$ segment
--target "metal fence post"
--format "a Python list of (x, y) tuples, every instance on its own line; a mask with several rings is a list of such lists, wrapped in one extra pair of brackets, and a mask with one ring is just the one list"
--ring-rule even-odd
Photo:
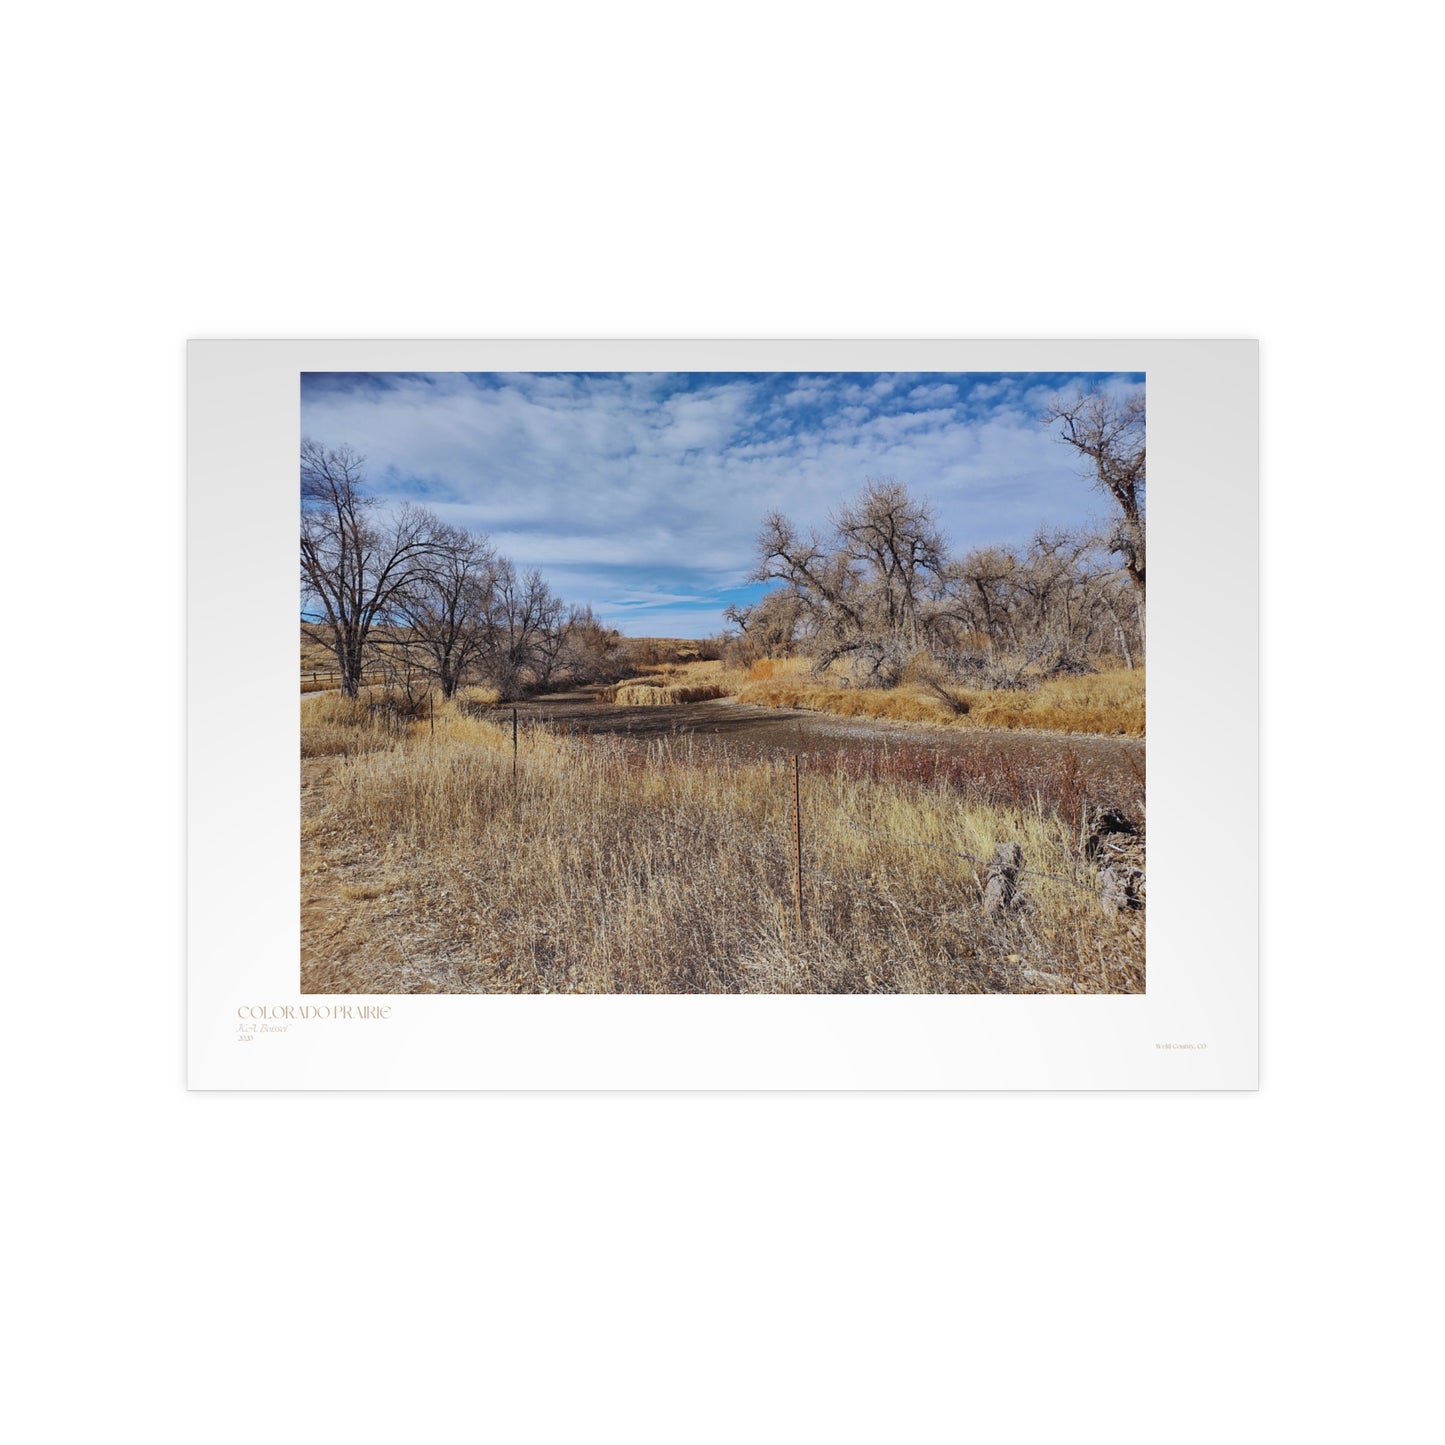
[(795, 920), (800, 937), (803, 929), (802, 834), (800, 799), (800, 773), (799, 756), (793, 753), (791, 760), (792, 807), (794, 870)]

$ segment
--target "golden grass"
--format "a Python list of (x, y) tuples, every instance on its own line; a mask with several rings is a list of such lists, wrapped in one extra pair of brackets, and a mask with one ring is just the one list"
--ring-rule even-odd
[(833, 713), (845, 717), (940, 723), (949, 720), (949, 713), (941, 702), (916, 688), (870, 689), (847, 688), (837, 684), (796, 679), (747, 683), (739, 693), (739, 701), (750, 705)]
[(980, 726), (1039, 728), (1065, 732), (1118, 734), (1137, 737), (1145, 736), (1146, 710), (1145, 670), (1121, 670), (1049, 679), (1030, 692), (952, 690), (968, 708), (967, 719)]
[(672, 706), (717, 699), (735, 694), (742, 684), (742, 674), (719, 661), (696, 661), (660, 664), (642, 669), (637, 676), (625, 678), (613, 686), (598, 690), (598, 702), (624, 706)]
[(809, 680), (800, 674), (747, 682), (738, 693), (740, 703), (834, 713), (840, 716), (929, 723), (954, 727), (1034, 728), (1064, 732), (1114, 734), (1140, 737), (1145, 736), (1145, 675), (1143, 670), (1120, 670), (1089, 675), (1061, 677), (1046, 681), (1033, 691), (996, 691), (945, 686), (948, 701), (934, 689), (910, 684), (890, 689), (848, 688), (832, 682)]
[(461, 705), (476, 708), (494, 707), (501, 703), (501, 692), (494, 687), (472, 686), (463, 686), (457, 688), (453, 701)]
[(788, 678), (800, 678), (808, 674), (810, 667), (808, 660), (803, 658), (788, 658), (784, 659), (764, 658), (753, 663), (748, 669), (744, 678), (745, 683), (766, 682)]
[(379, 732), (327, 725), (317, 725), (303, 730), (300, 755), (304, 758), (335, 755), (345, 755), (366, 750), (371, 747), (384, 746), (384, 741)]
[(341, 897), (350, 901), (373, 901), (382, 896), (385, 891), (383, 886), (373, 883), (364, 884), (343, 884), (340, 890)]
[(361, 753), (385, 747), (397, 733), (398, 725), (384, 710), (385, 694), (381, 688), (364, 688), (356, 700), (334, 691), (304, 696), (301, 701), (301, 754), (303, 758)]
[[(785, 759), (746, 759), (679, 740), (656, 740), (644, 749), (620, 739), (563, 736), (525, 725), (514, 794), (510, 730), (450, 707), (439, 712), (434, 735), (424, 723), (338, 755), (307, 798), (307, 908), (329, 910), (335, 926), (313, 929), (302, 982), (305, 992), (788, 992), (1136, 992), (1143, 989), (1143, 931), (1102, 917), (1075, 828), (1043, 807), (968, 804), (956, 789), (900, 777), (873, 778), (817, 768), (804, 774), (805, 922), (800, 933), (793, 921)], [(986, 860), (1001, 841), (1019, 842), (1034, 874), (1025, 879), (1026, 911), (991, 920), (980, 907), (985, 868), (959, 854)], [(305, 731), (349, 726), (307, 717)]]
[(323, 671), (328, 670), (335, 671), (337, 664), (335, 653), (328, 647), (307, 636), (304, 630), (301, 635), (300, 650), (300, 663), (302, 672), (307, 673), (314, 669)]
[(303, 732), (321, 725), (336, 725), (359, 726), (367, 722), (369, 714), (367, 704), (370, 699), (351, 699), (335, 691), (326, 694), (308, 697), (301, 703), (301, 719)]
[(618, 684), (613, 691), (612, 701), (622, 706), (674, 706), (716, 699), (727, 695), (727, 689), (717, 684), (688, 685), (669, 685), (648, 680), (638, 680)]

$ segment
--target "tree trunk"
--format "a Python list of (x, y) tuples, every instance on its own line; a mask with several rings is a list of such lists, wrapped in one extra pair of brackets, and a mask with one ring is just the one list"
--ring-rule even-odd
[[(1104, 605), (1113, 621), (1116, 638), (1122, 650), (1127, 670), (1134, 670), (1133, 655), (1128, 643), (1126, 630), (1123, 626), (1113, 605), (1105, 592), (1103, 599)], [(1142, 621), (1142, 608), (1138, 613)]]
[(358, 698), (363, 674), (363, 663), (359, 642), (338, 647), (337, 652), (340, 674), (341, 690), (344, 695), (353, 698)]

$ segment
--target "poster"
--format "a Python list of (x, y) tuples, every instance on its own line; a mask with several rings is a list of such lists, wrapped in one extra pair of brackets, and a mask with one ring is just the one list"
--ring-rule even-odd
[[(1256, 1080), (1257, 360), (1253, 342), (211, 342), (190, 346), (190, 1015), (193, 1088), (1251, 1088)], [(1164, 485), (1145, 501), (1145, 441)]]

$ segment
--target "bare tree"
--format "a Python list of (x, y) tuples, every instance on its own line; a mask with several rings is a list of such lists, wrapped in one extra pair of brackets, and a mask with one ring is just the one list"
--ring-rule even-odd
[(965, 624), (970, 632), (983, 638), (987, 650), (991, 652), (1001, 645), (1015, 640), (1012, 598), (1019, 562), (1012, 552), (996, 547), (974, 549), (962, 559), (951, 564), (948, 570), (948, 593), (953, 605), (949, 610), (952, 617)]
[(842, 508), (835, 518), (835, 533), (843, 556), (860, 571), (866, 603), (876, 625), (914, 651), (920, 642), (920, 615), (927, 591), (934, 591), (945, 566), (946, 545), (929, 502), (912, 498), (905, 487), (895, 480), (869, 480), (859, 498)]
[[(1135, 667), (1134, 646), (1131, 640), (1131, 629), (1128, 619), (1129, 608), (1125, 604), (1125, 599), (1119, 595), (1119, 589), (1109, 584), (1112, 579), (1108, 579), (1100, 589), (1099, 595), (1101, 606), (1105, 609), (1112, 625), (1113, 635), (1127, 669), (1132, 671)], [(1135, 607), (1133, 615), (1137, 621), (1142, 615)], [(1141, 645), (1143, 640), (1141, 635), (1135, 640)]]
[(536, 686), (545, 689), (553, 685), (563, 664), (570, 623), (570, 613), (564, 601), (548, 587), (537, 572), (531, 572), (528, 581), (535, 579), (536, 590), (531, 603), (536, 622), (530, 662)]
[(987, 546), (951, 558), (930, 506), (893, 481), (869, 481), (861, 495), (834, 514), (831, 534), (805, 533), (777, 511), (766, 516), (758, 541), (758, 563), (751, 580), (783, 582), (751, 607), (729, 609), (729, 620), (743, 631), (739, 655), (796, 645), (812, 657), (818, 671), (841, 659), (862, 686), (893, 686), (905, 677), (943, 692), (945, 681), (965, 679), (988, 688), (1030, 688), (1046, 676), (1122, 661), (1131, 668), (1142, 639), (1135, 583), (1109, 557), (1114, 538), (1096, 532), (1040, 528), (1023, 550)]
[(489, 626), (498, 579), (500, 560), (485, 536), (436, 522), (433, 529), (434, 549), (416, 564), (410, 584), (399, 594), (396, 609), (406, 628), (399, 642), (416, 656), (448, 700), (468, 673), (485, 658), (490, 639)]
[(868, 621), (857, 594), (858, 578), (841, 552), (831, 551), (816, 530), (803, 535), (788, 518), (776, 510), (766, 515), (757, 545), (758, 562), (750, 581), (784, 581), (783, 602), (772, 603), (773, 610), (790, 609), (803, 618), (803, 629), (813, 648), (817, 667), (823, 667), (848, 650), (849, 643), (869, 637)]
[(1133, 589), (1121, 570), (1108, 559), (1108, 540), (1095, 532), (1041, 528), (1021, 553), (996, 547), (976, 549), (948, 567), (948, 604), (938, 609), (931, 632), (931, 648), (955, 672), (975, 672), (991, 685), (1019, 686), (1032, 677), (1089, 667), (1111, 655), (1112, 646), (1132, 668), (1134, 637), (1127, 621), (1133, 602), (1118, 595)]
[(1078, 391), (1073, 400), (1053, 399), (1044, 410), (1045, 424), (1059, 424), (1061, 441), (1073, 447), (1085, 460), (1096, 487), (1111, 497), (1119, 511), (1109, 542), (1111, 550), (1120, 557), (1137, 594), (1142, 613), (1145, 590), (1146, 409), (1144, 388), (1139, 388), (1120, 398), (1104, 390)]
[(300, 564), (304, 620), (312, 637), (333, 649), (344, 694), (357, 697), (362, 681), (366, 648), (374, 627), (395, 620), (401, 597), (414, 580), (417, 566), (434, 554), (437, 546), (435, 519), (427, 513), (405, 506), (389, 518), (378, 517), (374, 499), (364, 494), (364, 459), (347, 445), (329, 449), (312, 440), (304, 440), (300, 452), (301, 507)]
[[(861, 494), (833, 517), (832, 536), (826, 540), (815, 531), (804, 535), (780, 512), (767, 515), (758, 541), (758, 563), (751, 581), (783, 580), (787, 600), (801, 613), (818, 668), (846, 658), (856, 679), (865, 686), (891, 686), (899, 680), (910, 658), (923, 647), (932, 609), (945, 598), (946, 548), (928, 502), (912, 498), (905, 487), (893, 480), (869, 480)], [(776, 612), (786, 604), (771, 603)]]
[(611, 679), (622, 675), (624, 667), (620, 633), (599, 621), (589, 604), (570, 607), (561, 631), (562, 645), (555, 672), (570, 682), (588, 682)]
[(747, 606), (731, 605), (724, 612), (725, 619), (738, 631), (730, 639), (729, 648), (734, 660), (746, 665), (765, 657), (790, 657), (808, 626), (808, 606), (803, 596), (793, 588), (780, 588), (765, 594), (755, 603)]
[(528, 682), (546, 686), (560, 652), (560, 632), (565, 613), (563, 601), (553, 594), (536, 568), (519, 577), (511, 560), (499, 558), (496, 570), (496, 579), (488, 622), (488, 646), (484, 667), (505, 699), (519, 696)]

